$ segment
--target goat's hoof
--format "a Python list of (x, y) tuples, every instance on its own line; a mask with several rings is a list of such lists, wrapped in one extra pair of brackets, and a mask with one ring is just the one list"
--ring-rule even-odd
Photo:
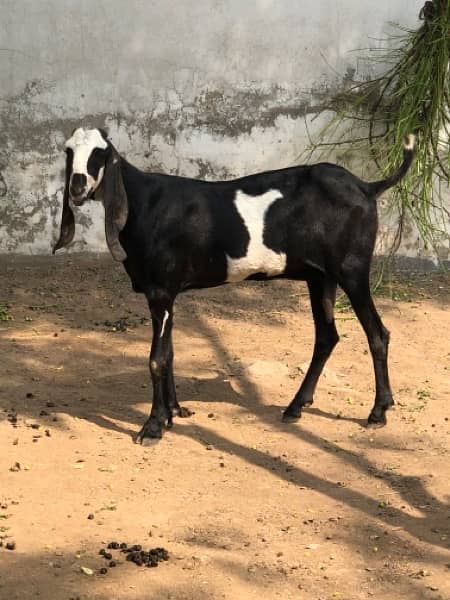
[(162, 426), (155, 422), (146, 422), (135, 439), (135, 443), (140, 444), (143, 446), (148, 446), (152, 445), (156, 443), (162, 438), (163, 432)]
[(376, 416), (371, 413), (368, 418), (367, 424), (367, 428), (373, 429), (385, 427), (387, 423), (386, 417), (384, 414), (380, 417)]
[(286, 423), (290, 423), (297, 422), (301, 417), (301, 410), (297, 412), (288, 412), (287, 410), (283, 412), (282, 418), (282, 422)]
[(150, 447), (155, 445), (162, 439), (160, 438), (155, 438), (143, 437), (145, 438), (141, 438), (140, 443), (142, 447)]
[(135, 443), (140, 444), (145, 447), (148, 446), (154, 445), (160, 441), (162, 437), (162, 432), (158, 435), (150, 434), (146, 432), (141, 431), (137, 436), (135, 439)]
[(387, 424), (386, 420), (384, 421), (372, 422), (368, 420), (366, 427), (369, 429), (378, 429), (383, 427)]

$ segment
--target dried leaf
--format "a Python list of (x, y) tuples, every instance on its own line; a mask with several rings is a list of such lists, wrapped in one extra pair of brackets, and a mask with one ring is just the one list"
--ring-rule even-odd
[(108, 472), (110, 473), (115, 472), (115, 471), (117, 467), (114, 465), (110, 465), (105, 467), (100, 467), (97, 469), (101, 472)]

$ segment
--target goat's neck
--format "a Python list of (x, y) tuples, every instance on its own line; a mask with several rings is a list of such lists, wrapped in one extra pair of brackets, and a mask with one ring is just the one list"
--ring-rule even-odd
[(143, 183), (149, 176), (148, 174), (142, 171), (127, 161), (123, 158), (121, 158), (121, 169), (123, 182), (129, 203), (131, 205), (138, 201), (141, 194), (140, 191), (144, 188)]

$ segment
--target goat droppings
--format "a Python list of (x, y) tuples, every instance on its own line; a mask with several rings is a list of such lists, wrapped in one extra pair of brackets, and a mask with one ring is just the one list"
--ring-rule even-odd
[[(157, 567), (160, 562), (169, 560), (169, 552), (164, 548), (160, 547), (144, 550), (140, 544), (129, 545), (124, 542), (119, 543), (119, 542), (114, 541), (107, 544), (107, 548), (113, 550), (118, 550), (126, 556), (126, 561), (131, 562), (140, 567), (145, 566), (151, 568)], [(112, 554), (103, 548), (99, 550), (99, 554), (109, 561), (108, 566), (111, 568), (118, 566), (118, 562), (114, 560)]]

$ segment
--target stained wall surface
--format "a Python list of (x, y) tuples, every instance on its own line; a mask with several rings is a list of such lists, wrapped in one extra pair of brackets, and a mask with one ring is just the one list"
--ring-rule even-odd
[[(0, 0), (0, 252), (48, 254), (58, 232), (63, 186), (63, 142), (79, 124), (106, 128), (119, 151), (141, 168), (209, 179), (227, 178), (296, 164), (308, 143), (308, 136), (319, 129), (324, 117), (318, 115), (333, 92), (353, 78), (374, 74), (360, 49), (378, 45), (390, 29), (390, 22), (416, 27), (422, 0), (319, 0), (310, 3), (305, 0), (126, 0), (97, 0), (91, 3), (80, 0)], [(92, 203), (77, 214), (78, 227), (72, 250), (105, 251), (101, 204)], [(401, 251), (408, 256), (425, 256), (413, 230)]]

